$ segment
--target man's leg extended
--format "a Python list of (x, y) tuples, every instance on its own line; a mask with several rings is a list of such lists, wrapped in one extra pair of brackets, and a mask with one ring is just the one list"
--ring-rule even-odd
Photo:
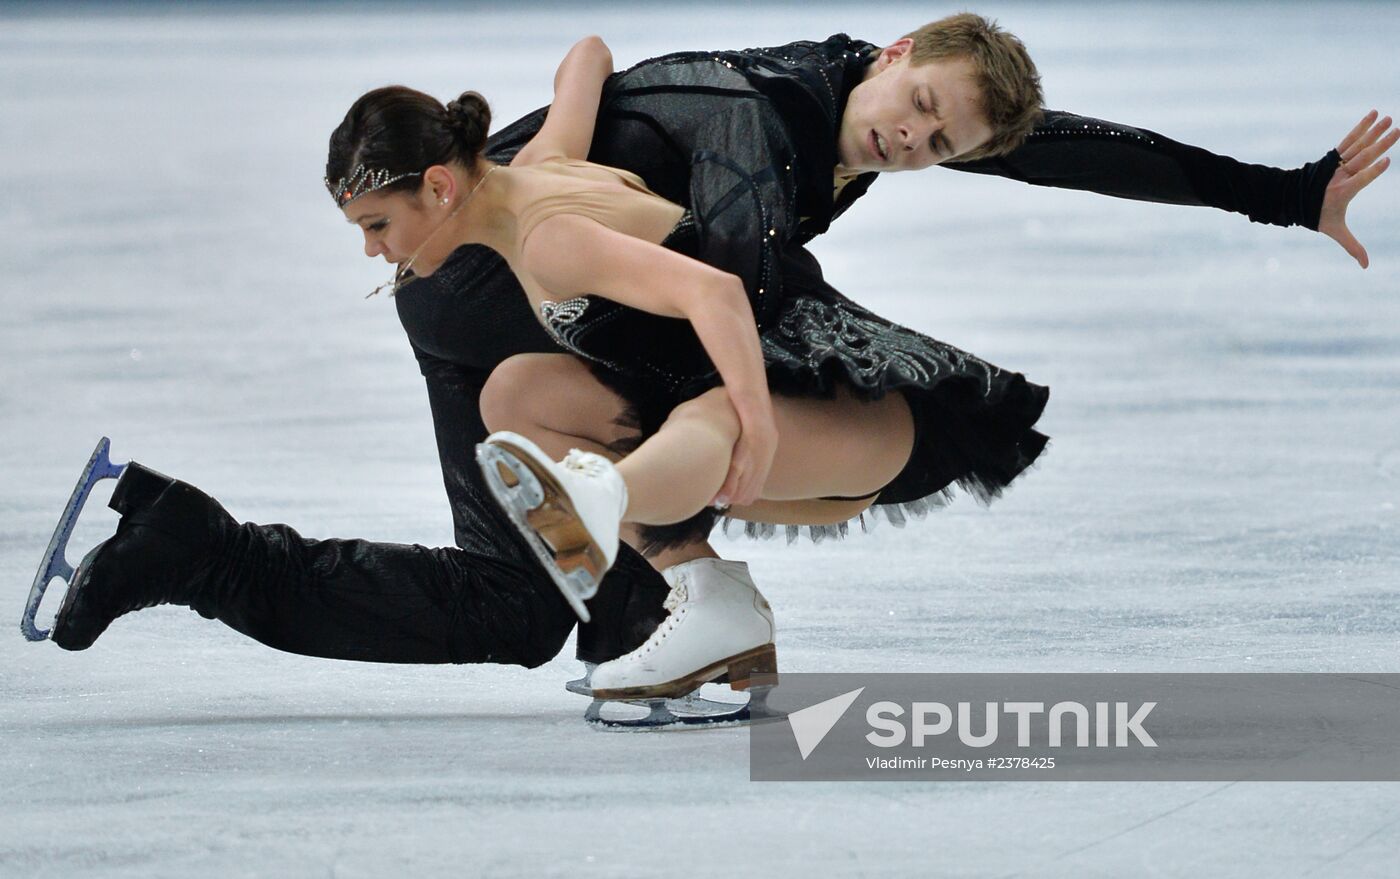
[[(555, 656), (574, 626), (574, 615), (545, 574), (517, 561), (516, 548), (504, 542), (501, 554), (351, 540), (309, 540), (290, 527), (236, 522), (214, 499), (190, 485), (133, 463), (119, 482), (109, 505), (123, 515), (116, 534), (83, 560), (54, 626), (54, 641), (67, 649), (85, 649), (116, 616), (161, 602), (183, 605), (278, 650), (328, 658), (410, 663), (487, 662), (536, 666)], [(633, 564), (600, 593), (613, 612), (625, 613), (637, 590), (626, 581), (637, 573)], [(653, 573), (652, 592), (667, 588)]]

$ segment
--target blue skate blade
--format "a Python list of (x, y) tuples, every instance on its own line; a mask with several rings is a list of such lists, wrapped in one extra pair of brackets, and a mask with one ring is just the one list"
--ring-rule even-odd
[[(492, 444), (479, 443), (476, 448), (476, 456), (487, 486), (500, 507), (504, 511), (539, 562), (581, 621), (585, 623), (592, 621), (584, 600), (596, 593), (597, 586), (584, 573), (577, 570), (572, 578), (558, 567), (551, 549), (535, 532), (526, 519), (526, 513), (543, 502), (545, 496), (533, 472), (508, 451)], [(516, 486), (509, 486), (502, 480), (496, 464), (504, 464), (518, 479)]]
[(63, 579), (65, 583), (70, 583), (75, 571), (65, 558), (66, 547), (93, 486), (102, 479), (119, 477), (125, 470), (127, 464), (113, 465), (108, 458), (110, 440), (104, 436), (97, 445), (82, 473), (56, 527), (30, 591), (20, 626), (25, 638), (30, 641), (41, 641), (48, 638), (51, 630), (38, 630), (35, 620), (41, 601), (50, 582), (56, 577)]

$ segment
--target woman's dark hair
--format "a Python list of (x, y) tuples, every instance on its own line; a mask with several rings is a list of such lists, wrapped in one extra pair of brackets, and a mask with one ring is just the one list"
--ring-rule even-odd
[[(431, 166), (458, 161), (470, 167), (484, 148), (490, 121), (489, 105), (481, 95), (470, 90), (445, 106), (428, 94), (402, 86), (386, 86), (370, 91), (357, 99), (330, 137), (325, 176), (330, 182), (350, 177), (356, 166), (363, 165), (373, 171), (387, 171), (390, 176), (419, 173)], [(380, 191), (415, 191), (422, 185), (421, 177), (411, 176), (385, 186)]]

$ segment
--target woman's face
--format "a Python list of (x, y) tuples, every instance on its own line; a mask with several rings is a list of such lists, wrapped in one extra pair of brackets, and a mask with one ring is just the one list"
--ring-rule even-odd
[(362, 229), (366, 256), (373, 258), (381, 255), (387, 262), (396, 265), (403, 263), (418, 250), (442, 218), (433, 216), (421, 193), (430, 187), (424, 186), (417, 192), (371, 192), (346, 205), (343, 211), (348, 221)]

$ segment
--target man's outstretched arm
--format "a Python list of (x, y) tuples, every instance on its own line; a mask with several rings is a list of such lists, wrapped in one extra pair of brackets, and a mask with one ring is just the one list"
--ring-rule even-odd
[[(1314, 162), (1289, 170), (1247, 163), (1173, 140), (1155, 132), (1048, 109), (1044, 121), (1020, 148), (1006, 156), (944, 166), (957, 170), (998, 175), (1036, 185), (1091, 191), (1124, 198), (1172, 204), (1207, 206), (1246, 215), (1251, 221), (1283, 226), (1299, 225), (1328, 234), (1364, 266), (1366, 254), (1345, 226), (1345, 210), (1351, 199), (1389, 164), (1380, 158), (1396, 140), (1396, 132), (1385, 133), (1391, 120), (1368, 115), (1339, 146)], [(1343, 151), (1348, 153), (1347, 171), (1337, 174)]]

